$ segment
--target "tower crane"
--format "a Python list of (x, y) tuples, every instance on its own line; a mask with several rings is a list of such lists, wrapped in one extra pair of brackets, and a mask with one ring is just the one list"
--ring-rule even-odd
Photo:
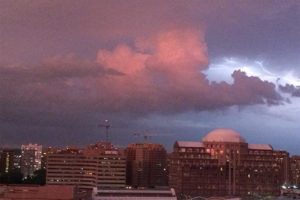
[(110, 127), (112, 126), (109, 124), (109, 120), (104, 120), (104, 123), (103, 124), (99, 124), (98, 127), (104, 127), (105, 128), (106, 142), (108, 142), (109, 138), (108, 139), (109, 135), (108, 136), (109, 132), (108, 132)]

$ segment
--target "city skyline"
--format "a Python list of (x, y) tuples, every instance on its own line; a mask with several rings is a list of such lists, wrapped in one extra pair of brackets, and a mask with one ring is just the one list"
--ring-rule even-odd
[[(4, 145), (0, 146), (0, 150), (9, 151), (13, 151), (20, 150), (25, 146), (40, 146), (43, 150), (52, 149), (50, 150), (65, 149), (75, 149), (82, 150), (89, 146), (92, 146), (98, 144), (104, 143), (108, 143), (113, 145), (117, 148), (121, 149), (125, 149), (135, 145), (160, 145), (166, 149), (167, 153), (171, 152), (177, 142), (197, 142), (201, 143), (203, 139), (208, 133), (220, 130), (228, 130), (236, 132), (236, 130), (228, 128), (215, 128), (205, 133), (200, 139), (194, 140), (192, 139), (188, 140), (184, 138), (179, 139), (173, 138), (176, 139), (168, 142), (172, 142), (171, 147), (163, 144), (164, 143), (159, 143), (156, 139), (152, 139), (152, 137), (171, 137), (175, 136), (171, 134), (159, 135), (148, 132), (144, 132), (134, 133), (135, 139), (134, 140), (122, 145), (115, 143), (109, 139), (109, 133), (107, 138), (104, 131), (102, 139), (96, 140), (89, 144), (81, 144), (77, 145), (73, 144), (57, 145), (46, 145), (42, 143), (35, 143), (31, 142), (26, 144), (24, 143), (19, 146), (13, 145), (15, 146), (8, 146)], [(244, 138), (243, 134), (237, 133), (249, 144), (263, 145), (277, 149), (271, 143), (254, 142), (248, 142), (248, 138)], [(285, 149), (278, 149), (279, 150), (286, 151), (292, 156), (297, 156), (300, 154), (294, 154)]]
[[(179, 199), (188, 199), (196, 196), (213, 197), (227, 196), (245, 198), (254, 197), (261, 199), (267, 196), (276, 198), (280, 195), (295, 195), (299, 193), (300, 161), (300, 156), (291, 156), (287, 151), (274, 149), (271, 145), (250, 143), (237, 132), (231, 129), (216, 129), (206, 134), (200, 141), (175, 141), (172, 152), (167, 153), (163, 145), (144, 142), (140, 143), (129, 144), (126, 148), (119, 148), (108, 142), (100, 142), (88, 145), (84, 148), (69, 147), (61, 148), (42, 148), (36, 144), (22, 145), (22, 151), (5, 149), (0, 151), (1, 165), (0, 173), (1, 182), (5, 184), (30, 184), (39, 184), (41, 189), (47, 190), (49, 185), (73, 186), (74, 193), (84, 199), (97, 193), (100, 199), (107, 195), (118, 199), (122, 195), (142, 196), (149, 197), (148, 193), (160, 191), (173, 191), (173, 196), (176, 194)], [(18, 190), (8, 190), (4, 184), (4, 193), (18, 191), (27, 185), (20, 185)], [(31, 175), (24, 174), (29, 168), (37, 167)], [(28, 195), (34, 191), (24, 189), (23, 193)]]
[(99, 140), (105, 140), (105, 127), (98, 126), (109, 120), (109, 140), (114, 144), (124, 146), (144, 139), (134, 134), (138, 132), (150, 135), (152, 142), (163, 144), (169, 151), (176, 140), (200, 141), (202, 137), (215, 128), (230, 128), (236, 130), (250, 143), (259, 143), (270, 144), (276, 149), (286, 150), (292, 155), (300, 154), (300, 125), (299, 121), (300, 107), (300, 2), (291, 0), (285, 1), (162, 1), (150, 1), (144, 2), (132, 0), (124, 2), (114, 1), (26, 1), (0, 1), (0, 52), (0, 146), (13, 147), (28, 143), (38, 143), (47, 146), (61, 146), (72, 145), (85, 146)]

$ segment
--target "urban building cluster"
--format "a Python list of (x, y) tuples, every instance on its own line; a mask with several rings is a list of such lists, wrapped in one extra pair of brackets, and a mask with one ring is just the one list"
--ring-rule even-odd
[(300, 183), (300, 156), (290, 156), (288, 152), (280, 150), (275, 150), (270, 144), (250, 144), (238, 133), (230, 129), (215, 129), (198, 141), (176, 141), (170, 154), (161, 144), (154, 144), (146, 142), (142, 143), (129, 144), (126, 148), (117, 148), (108, 142), (100, 142), (81, 149), (77, 148), (43, 148), (37, 144), (22, 145), (21, 149), (2, 149), (0, 153), (1, 157), (1, 175), (15, 169), (20, 169), (24, 177), (31, 176), (35, 170), (43, 168), (46, 170), (46, 187), (67, 186), (75, 188), (78, 197), (91, 196), (94, 200), (109, 199), (120, 199), (130, 196), (134, 199), (167, 199), (171, 200), (199, 196), (205, 197), (218, 196), (244, 196), (267, 195), (276, 196), (281, 194), (283, 189), (292, 186), (296, 188)]
[(16, 149), (0, 149), (0, 175), (11, 172), (16, 171), (20, 171), (20, 172), (25, 180), (28, 177), (33, 175), (35, 171), (41, 169), (42, 165), (42, 161), (43, 157), (42, 152), (42, 145), (34, 144), (29, 144), (27, 145), (22, 145), (20, 149), (14, 148)]

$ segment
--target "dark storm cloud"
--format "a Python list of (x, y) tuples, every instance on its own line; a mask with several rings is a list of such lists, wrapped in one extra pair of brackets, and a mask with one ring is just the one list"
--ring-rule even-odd
[(42, 82), (53, 81), (61, 79), (76, 78), (82, 78), (91, 76), (112, 75), (121, 75), (123, 74), (112, 69), (102, 67), (97, 63), (82, 59), (79, 58), (74, 55), (68, 55), (66, 56), (58, 56), (44, 61), (38, 65), (4, 65), (0, 66), (0, 81), (7, 80), (15, 81), (13, 85), (20, 83)]
[(73, 52), (77, 54), (91, 56), (100, 46), (113, 47), (118, 41), (132, 41), (138, 36), (151, 35), (156, 32), (176, 25), (198, 27), (205, 27), (206, 39), (208, 45), (208, 51), (211, 57), (236, 56), (266, 60), (272, 64), (273, 68), (280, 70), (287, 70), (293, 68), (296, 73), (300, 74), (299, 64), (300, 40), (300, 4), (298, 0), (280, 1), (211, 1), (137, 1), (133, 0), (125, 2), (121, 1), (77, 1), (25, 1), (1, 1), (1, 27), (2, 48), (6, 49), (2, 52), (1, 59), (6, 62), (21, 60), (29, 62), (38, 58)]
[(267, 81), (263, 81), (258, 77), (251, 76), (251, 77), (247, 76), (245, 72), (239, 71), (234, 71), (232, 75), (234, 81), (232, 85), (228, 84), (225, 82), (218, 84), (214, 85), (214, 91), (211, 91), (211, 93), (216, 92), (221, 95), (215, 99), (229, 100), (231, 101), (229, 105), (241, 105), (268, 104), (270, 105), (275, 104), (279, 104), (284, 101), (280, 95), (275, 89), (275, 85), (272, 83)]
[[(1, 133), (12, 143), (37, 139), (41, 142), (54, 141), (53, 137), (57, 137), (57, 142), (69, 143), (68, 139), (79, 141), (90, 141), (84, 133), (93, 132), (99, 120), (108, 118), (116, 124), (124, 124), (115, 131), (124, 132), (136, 126), (142, 128), (143, 124), (133, 123), (154, 113), (160, 116), (170, 116), (184, 113), (188, 111), (201, 113), (205, 110), (209, 112), (233, 106), (264, 105), (281, 105), (284, 101), (272, 83), (263, 80), (259, 77), (252, 77), (240, 71), (232, 72), (232, 84), (225, 82), (210, 82), (203, 73), (209, 66), (209, 60), (225, 57), (234, 57), (261, 60), (267, 63), (271, 70), (300, 73), (299, 62), (300, 43), (299, 36), (300, 30), (299, 1), (175, 1), (171, 0), (159, 1), (80, 1), (55, 1), (10, 0), (0, 2), (0, 124)], [(235, 119), (228, 113), (228, 120)]]
[[(129, 113), (144, 115), (151, 113), (177, 113), (195, 110), (200, 111), (210, 109), (216, 109), (234, 105), (273, 104), (277, 104), (283, 102), (280, 96), (275, 90), (275, 85), (261, 80), (257, 77), (249, 77), (241, 71), (235, 71), (232, 76), (234, 80), (233, 85), (224, 82), (210, 84), (201, 71), (207, 69), (207, 60), (206, 45), (199, 31), (184, 28), (165, 31), (149, 38), (140, 39), (136, 47), (130, 47), (126, 45), (120, 45), (111, 51), (104, 49), (99, 50), (96, 61), (90, 61), (77, 58), (73, 56), (56, 57), (43, 62), (37, 66), (29, 67), (16, 66), (10, 67), (0, 67), (1, 75), (0, 83), (2, 113), (1, 120), (7, 122), (58, 125), (62, 122), (67, 126), (69, 123), (63, 119), (73, 122), (82, 118), (75, 115), (84, 117), (90, 113)], [(152, 48), (151, 53), (144, 53), (144, 49)]]
[(279, 88), (282, 92), (289, 93), (293, 96), (296, 97), (300, 97), (300, 87), (297, 87), (291, 84), (285, 84), (287, 85), (282, 86), (284, 85), (279, 85)]

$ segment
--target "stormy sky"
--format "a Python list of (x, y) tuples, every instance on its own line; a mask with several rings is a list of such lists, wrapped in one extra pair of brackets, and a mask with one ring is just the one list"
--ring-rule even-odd
[(199, 140), (208, 132), (216, 128), (231, 128), (239, 132), (250, 143), (269, 143), (276, 149), (286, 149), (292, 154), (300, 154), (300, 2), (296, 0), (280, 1), (218, 1), (214, 0), (196, 1), (141, 1), (137, 0), (121, 1), (116, 0), (90, 1), (51, 1), (41, 0), (6, 1), (2, 0), (0, 4), (0, 146), (17, 146), (23, 143), (31, 142), (57, 146), (68, 145), (82, 146), (105, 138), (104, 128), (98, 126), (108, 119), (110, 124), (110, 140), (117, 145), (124, 146), (131, 142), (142, 141), (142, 137), (134, 136), (134, 133), (150, 134), (150, 141), (164, 143), (169, 150), (176, 140)]

